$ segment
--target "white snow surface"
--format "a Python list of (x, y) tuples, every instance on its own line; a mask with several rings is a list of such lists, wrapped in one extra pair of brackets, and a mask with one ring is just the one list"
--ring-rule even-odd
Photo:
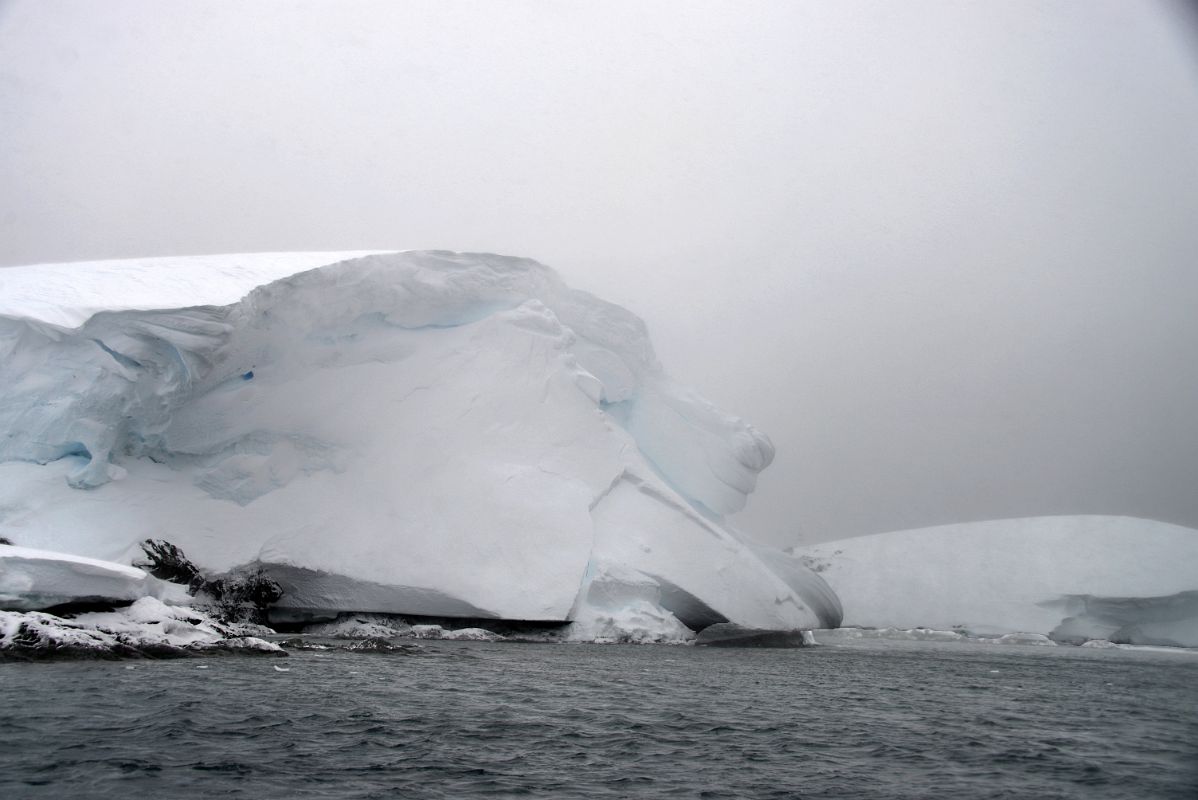
[(0, 608), (19, 611), (40, 609), (66, 603), (110, 600), (124, 602), (150, 597), (179, 602), (190, 601), (183, 587), (161, 581), (136, 568), (113, 562), (62, 553), (15, 546), (0, 545)]
[(0, 269), (0, 533), (20, 544), (128, 562), (143, 538), (167, 539), (209, 571), (260, 563), (285, 586), (282, 610), (298, 615), (348, 611), (562, 621), (587, 615), (588, 588), (610, 563), (638, 571), (659, 588), (654, 612), (691, 622), (721, 617), (750, 627), (786, 629), (834, 626), (839, 613), (834, 594), (812, 573), (749, 545), (722, 521), (742, 506), (774, 452), (764, 434), (670, 382), (657, 362), (642, 321), (626, 310), (565, 286), (552, 270), (528, 259), (437, 251), (372, 254), (311, 270), (338, 255), (308, 254), (181, 258)]
[(985, 635), (1016, 633), (1051, 635), (1055, 640), (1080, 643), (1088, 639), (1110, 639), (1135, 644), (1198, 646), (1198, 530), (1142, 519), (1106, 516), (1052, 516), (958, 524), (864, 536), (795, 549), (795, 556), (824, 577), (843, 602), (845, 626), (908, 629), (919, 627), (960, 630)]
[(29, 319), (69, 328), (81, 326), (93, 315), (102, 311), (146, 310), (235, 303), (256, 287), (302, 271), (380, 251), (339, 251), (235, 254), (181, 257), (165, 257), (27, 265), (0, 269), (0, 316)]

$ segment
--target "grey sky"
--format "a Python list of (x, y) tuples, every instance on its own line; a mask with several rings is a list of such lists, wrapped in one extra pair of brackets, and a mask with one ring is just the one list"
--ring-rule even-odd
[(953, 521), (1050, 513), (1120, 513), (1198, 525), (1198, 23), (1186, 7), (1148, 2), (870, 3), (491, 3), (0, 2), (0, 265), (109, 257), (287, 249), (440, 248), (526, 254), (556, 267), (571, 282), (644, 315), (667, 370), (771, 434), (779, 453), (738, 525), (779, 544)]

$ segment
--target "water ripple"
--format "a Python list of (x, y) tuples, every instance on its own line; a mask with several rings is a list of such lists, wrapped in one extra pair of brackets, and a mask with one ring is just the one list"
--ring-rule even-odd
[(706, 650), (695, 648), (506, 645), (444, 642), (416, 658), (377, 654), (297, 652), (283, 674), (255, 659), (212, 659), (199, 671), (194, 661), (140, 663), (134, 671), (112, 663), (0, 664), (0, 798), (250, 797), (255, 798), (623, 798), (628, 797), (803, 798), (1049, 797), (1058, 798), (1188, 798), (1198, 797), (1198, 659), (1177, 656), (1135, 657), (1125, 652), (980, 648), (933, 643), (779, 651)]

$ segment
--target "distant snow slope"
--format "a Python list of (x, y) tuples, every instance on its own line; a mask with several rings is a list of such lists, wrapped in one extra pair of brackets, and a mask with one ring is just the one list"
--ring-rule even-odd
[(1061, 641), (1080, 642), (1089, 639), (1109, 639), (1136, 644), (1167, 644), (1198, 646), (1198, 530), (1141, 519), (1101, 516), (1055, 516), (958, 524), (865, 536), (796, 549), (795, 556), (826, 578), (843, 602), (845, 626), (947, 629), (958, 626), (977, 633), (1029, 632), (1048, 634)]
[[(166, 538), (210, 570), (261, 562), (286, 586), (282, 606), (299, 616), (346, 610), (554, 621), (590, 615), (590, 597), (607, 604), (622, 593), (602, 591), (611, 575), (619, 588), (637, 571), (635, 604), (657, 607), (667, 633), (678, 620), (694, 625), (727, 619), (758, 628), (826, 627), (840, 618), (835, 598), (819, 578), (776, 553), (751, 548), (721, 523), (723, 515), (740, 509), (774, 452), (766, 436), (665, 379), (640, 319), (625, 310), (565, 286), (553, 271), (533, 261), (485, 254), (409, 252), (371, 255), (292, 275), (336, 256), (310, 254), (189, 258), (30, 267), (0, 275), (0, 431), (0, 531), (19, 544), (127, 561), (141, 538)], [(259, 281), (281, 276), (235, 301), (230, 297)], [(74, 289), (65, 300), (57, 294), (64, 281)]]

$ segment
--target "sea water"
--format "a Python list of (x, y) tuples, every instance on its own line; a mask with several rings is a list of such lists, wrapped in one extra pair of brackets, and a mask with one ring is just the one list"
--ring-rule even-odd
[(415, 653), (296, 652), (288, 658), (232, 657), (164, 661), (0, 664), (0, 798), (542, 798), (695, 797), (718, 798), (1198, 798), (1198, 655), (952, 643), (867, 641), (848, 645), (785, 650), (706, 649), (696, 647), (427, 642)]

